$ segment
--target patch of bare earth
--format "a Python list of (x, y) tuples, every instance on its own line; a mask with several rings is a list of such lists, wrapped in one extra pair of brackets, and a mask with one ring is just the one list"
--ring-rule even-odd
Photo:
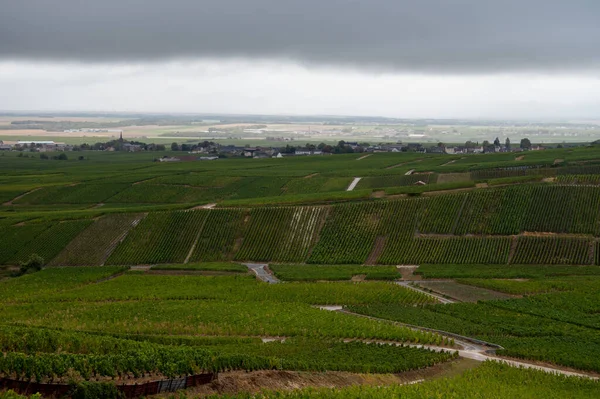
[(366, 275), (362, 274), (360, 275), (356, 275), (352, 276), (351, 281), (354, 282), (358, 282), (365, 281), (366, 277)]
[(556, 179), (555, 177), (547, 177), (543, 179), (542, 178), (542, 182), (553, 183), (557, 180)]
[(243, 237), (238, 237), (240, 238), (236, 238), (232, 252), (235, 254), (241, 247), (243, 242)]
[(306, 179), (314, 177), (320, 174), (318, 173), (314, 173), (306, 176), (303, 177)]
[(471, 180), (470, 175), (470, 173), (443, 173), (438, 175), (437, 180), (437, 184), (449, 183), (466, 182)]
[(386, 238), (385, 236), (380, 236), (376, 238), (376, 239), (374, 247), (365, 263), (368, 265), (375, 265), (377, 260), (383, 251), (385, 246)]
[(555, 159), (554, 161), (554, 165), (556, 165), (564, 162), (564, 159)]
[[(375, 386), (381, 386), (397, 384), (408, 384), (436, 378), (447, 377), (460, 374), (467, 370), (479, 366), (479, 362), (469, 359), (457, 359), (457, 360), (440, 364), (432, 367), (396, 374), (363, 374), (344, 372), (307, 372), (271, 370), (247, 372), (243, 371), (235, 371), (219, 373), (218, 378), (211, 383), (193, 388), (185, 391), (188, 396), (201, 397), (218, 394), (223, 395), (231, 395), (241, 393), (258, 393), (262, 391), (288, 391), (309, 388), (339, 388), (358, 385)], [(173, 394), (164, 393), (157, 397), (168, 397)]]
[(381, 198), (385, 197), (385, 191), (381, 190), (377, 190), (379, 191), (374, 191), (371, 195), (372, 198)]
[(374, 154), (368, 154), (363, 156), (362, 156), (358, 158), (357, 159), (357, 160), (361, 160), (371, 156), (372, 155)]
[(552, 232), (531, 232), (525, 231), (520, 234), (520, 235), (524, 236), (539, 237), (543, 237), (554, 236), (558, 235), (558, 233)]
[(520, 161), (524, 159), (525, 157), (524, 155), (520, 155), (522, 156), (515, 157), (515, 161)]
[(414, 272), (418, 269), (418, 265), (398, 265), (400, 266), (396, 266), (396, 267), (401, 275), (403, 280), (413, 281), (416, 280), (422, 280), (422, 276), (414, 274)]

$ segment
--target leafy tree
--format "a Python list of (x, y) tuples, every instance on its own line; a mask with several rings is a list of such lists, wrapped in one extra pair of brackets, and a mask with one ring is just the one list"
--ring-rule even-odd
[(505, 141), (505, 145), (506, 151), (510, 151), (511, 150), (511, 146), (510, 139), (507, 137)]
[(523, 138), (520, 143), (520, 148), (525, 150), (529, 150), (531, 147), (531, 141), (527, 138)]
[(44, 264), (44, 259), (37, 254), (31, 254), (27, 261), (21, 263), (19, 273), (15, 276), (20, 276), (25, 274), (30, 273), (36, 272), (41, 270)]
[(175, 142), (174, 141), (171, 145), (171, 151), (178, 151), (180, 150), (179, 145)]
[(48, 155), (44, 153), (41, 153), (40, 155), (40, 159), (49, 159)]
[(498, 137), (496, 137), (494, 141), (494, 146), (499, 147), (500, 145), (500, 141)]
[(57, 158), (59, 160), (68, 160), (68, 158), (66, 154), (65, 153), (61, 153)]

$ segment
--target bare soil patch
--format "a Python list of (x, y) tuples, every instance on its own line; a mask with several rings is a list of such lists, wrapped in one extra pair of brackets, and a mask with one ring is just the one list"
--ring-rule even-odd
[(547, 177), (543, 179), (542, 178), (542, 182), (553, 183), (556, 181), (556, 177)]
[(376, 238), (375, 244), (372, 251), (369, 256), (365, 264), (370, 265), (375, 265), (377, 260), (383, 251), (385, 246), (386, 238), (385, 236), (380, 236)]
[(555, 236), (559, 234), (558, 233), (552, 232), (531, 232), (525, 231), (521, 233), (522, 236), (541, 237)]
[(554, 165), (559, 164), (564, 162), (564, 159), (555, 159), (553, 163)]
[(377, 191), (374, 191), (371, 195), (372, 198), (381, 198), (385, 197), (385, 191), (381, 190)]
[(523, 155), (515, 157), (515, 161), (520, 161), (524, 159), (525, 157), (525, 155)]
[(352, 276), (351, 281), (354, 282), (358, 282), (365, 281), (366, 277), (366, 275), (362, 274), (364, 275), (356, 275)]
[(476, 186), (476, 188), (488, 188), (488, 183), (477, 183)]
[(235, 254), (241, 247), (243, 242), (243, 237), (240, 237), (236, 239), (234, 245), (232, 252)]
[(420, 275), (415, 275), (414, 273), (418, 268), (418, 266), (414, 265), (399, 265), (401, 266), (397, 266), (397, 268), (402, 277), (403, 280), (413, 281), (416, 280), (422, 280), (422, 276)]
[[(365, 385), (380, 386), (396, 384), (406, 384), (425, 380), (452, 376), (460, 374), (467, 370), (479, 366), (479, 362), (469, 359), (459, 359), (424, 369), (397, 374), (363, 374), (344, 372), (304, 372), (275, 370), (247, 372), (243, 371), (235, 371), (219, 373), (218, 378), (210, 384), (200, 386), (186, 390), (186, 394), (201, 397), (218, 394), (258, 393), (265, 390), (274, 391), (288, 391), (306, 388), (339, 388), (357, 385)], [(161, 397), (169, 397), (169, 392), (156, 396)]]
[(363, 156), (362, 156), (358, 158), (357, 159), (357, 160), (361, 160), (371, 156), (372, 155), (374, 154), (368, 154)]

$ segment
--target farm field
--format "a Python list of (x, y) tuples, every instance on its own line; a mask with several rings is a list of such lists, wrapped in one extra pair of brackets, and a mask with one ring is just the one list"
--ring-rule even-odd
[[(595, 146), (524, 153), (518, 161), (512, 154), (453, 155), (422, 153), (383, 153), (253, 159), (232, 158), (203, 162), (152, 162), (156, 154), (85, 151), (64, 161), (21, 156), (11, 151), (0, 157), (0, 386), (7, 379), (29, 384), (67, 384), (114, 390), (118, 385), (184, 380), (203, 373), (218, 373), (209, 390), (236, 398), (252, 398), (242, 382), (265, 377), (284, 381), (286, 373), (301, 373), (309, 383), (332, 373), (345, 373), (349, 381), (377, 380), (388, 374), (416, 384), (343, 387), (332, 381), (332, 389), (312, 389), (260, 394), (265, 398), (409, 397), (598, 397), (598, 382), (586, 377), (600, 376), (600, 187), (597, 183), (600, 148)], [(195, 397), (204, 387), (184, 391), (180, 397)], [(213, 390), (228, 380), (233, 391)], [(362, 177), (355, 190), (346, 191), (355, 177)], [(453, 372), (440, 379), (441, 370)]]

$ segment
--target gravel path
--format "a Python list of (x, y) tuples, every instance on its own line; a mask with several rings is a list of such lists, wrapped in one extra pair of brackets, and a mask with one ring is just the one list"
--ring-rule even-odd
[(355, 177), (354, 179), (348, 187), (346, 191), (353, 191), (356, 186), (358, 183), (362, 178), (360, 177)]
[(271, 274), (264, 268), (268, 266), (267, 264), (244, 263), (245, 266), (256, 274), (259, 279), (265, 282), (272, 284), (280, 283), (280, 280), (275, 277), (275, 276)]

